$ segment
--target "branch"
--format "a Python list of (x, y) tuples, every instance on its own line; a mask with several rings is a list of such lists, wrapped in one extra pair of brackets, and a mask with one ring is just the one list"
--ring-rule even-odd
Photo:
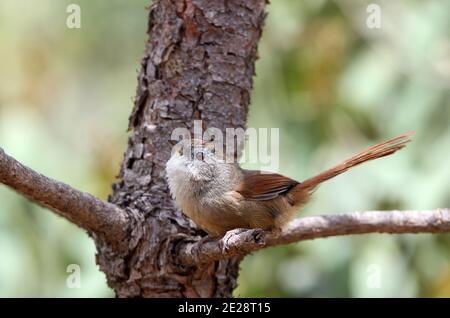
[(222, 239), (203, 243), (202, 241), (182, 243), (179, 247), (179, 260), (182, 264), (191, 265), (201, 263), (205, 263), (235, 256), (242, 256), (266, 247), (326, 237), (344, 235), (374, 233), (389, 233), (393, 234), (410, 233), (427, 233), (450, 232), (450, 209), (439, 209), (427, 211), (378, 211), (358, 212), (343, 214), (306, 217), (292, 220), (282, 232), (274, 233), (256, 229), (248, 230), (240, 229), (229, 231)]
[(8, 186), (37, 204), (50, 209), (59, 215), (64, 217), (73, 223), (86, 230), (98, 236), (103, 238), (110, 243), (118, 243), (125, 239), (128, 225), (128, 220), (125, 212), (113, 204), (105, 202), (91, 195), (75, 189), (65, 184), (42, 175), (23, 165), (8, 155), (0, 147), (0, 182)]

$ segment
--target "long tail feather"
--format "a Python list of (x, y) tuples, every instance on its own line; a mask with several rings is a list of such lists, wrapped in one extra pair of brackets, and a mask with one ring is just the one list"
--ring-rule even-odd
[(392, 154), (405, 147), (407, 143), (411, 141), (410, 137), (416, 133), (414, 132), (408, 132), (410, 133), (403, 134), (373, 146), (355, 155), (330, 169), (327, 170), (313, 177), (306, 180), (296, 187), (300, 188), (295, 190), (305, 189), (311, 191), (319, 184), (336, 176), (346, 171), (351, 168), (371, 160), (387, 156)]

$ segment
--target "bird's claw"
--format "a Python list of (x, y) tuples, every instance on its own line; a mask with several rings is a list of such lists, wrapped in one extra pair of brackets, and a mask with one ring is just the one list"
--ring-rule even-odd
[(263, 237), (264, 230), (259, 228), (253, 229), (239, 228), (228, 231), (221, 240), (222, 244), (222, 249), (224, 252), (228, 252), (232, 247), (237, 240), (241, 240), (242, 239), (241, 234), (245, 233), (247, 234), (245, 238), (246, 241), (257, 242), (255, 243), (260, 243)]

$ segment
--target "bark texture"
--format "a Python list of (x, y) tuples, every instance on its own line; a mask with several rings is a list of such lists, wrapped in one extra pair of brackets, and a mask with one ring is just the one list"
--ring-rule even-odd
[(236, 285), (240, 256), (216, 261), (206, 264), (186, 266), (177, 262), (177, 245), (198, 239), (203, 233), (175, 207), (168, 191), (165, 176), (165, 164), (170, 155), (171, 146), (169, 140), (173, 129), (183, 127), (193, 130), (193, 120), (202, 120), (205, 127), (215, 127), (225, 132), (225, 128), (245, 127), (258, 44), (265, 16), (266, 0), (185, 0), (179, 1), (161, 0), (154, 2), (150, 8), (148, 33), (150, 37), (147, 43), (138, 80), (138, 86), (134, 109), (130, 117), (131, 134), (120, 173), (120, 179), (114, 185), (110, 201), (127, 211), (134, 224), (127, 253), (115, 253), (108, 244), (98, 244), (97, 260), (110, 285), (120, 297), (230, 297)]

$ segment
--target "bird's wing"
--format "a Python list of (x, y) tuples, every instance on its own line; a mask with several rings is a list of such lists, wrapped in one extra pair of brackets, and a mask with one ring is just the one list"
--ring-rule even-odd
[(239, 188), (235, 191), (239, 193), (246, 199), (264, 201), (273, 199), (280, 195), (286, 194), (291, 189), (300, 183), (280, 174), (257, 171), (243, 170), (243, 177), (239, 186)]

